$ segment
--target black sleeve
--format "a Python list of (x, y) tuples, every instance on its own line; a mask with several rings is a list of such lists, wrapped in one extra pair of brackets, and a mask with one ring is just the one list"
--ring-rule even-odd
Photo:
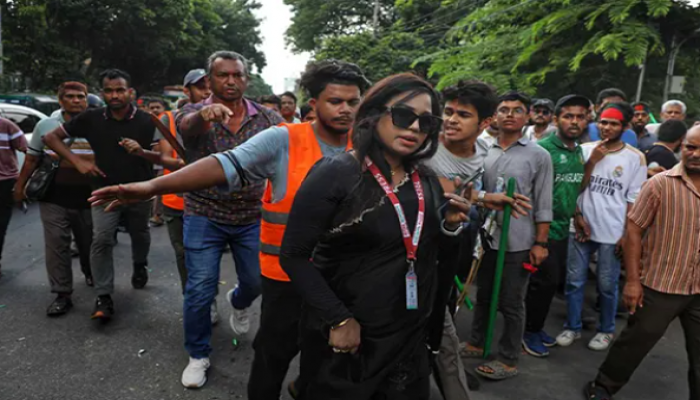
[[(437, 293), (428, 325), (428, 345), (432, 351), (436, 351), (439, 349), (443, 335), (445, 312), (451, 292), (454, 288), (454, 277), (457, 271), (460, 258), (460, 253), (461, 235), (465, 234), (466, 229), (458, 236), (448, 236), (440, 232), (437, 246), (439, 250), (438, 257), (438, 278)], [(441, 204), (444, 200), (443, 194), (439, 183), (436, 179), (431, 185), (435, 198), (440, 200), (436, 204)], [(444, 209), (437, 215), (441, 225), (444, 218)]]
[(328, 232), (334, 217), (339, 210), (339, 205), (349, 192), (354, 179), (358, 178), (359, 164), (353, 166), (353, 161), (347, 159), (350, 155), (344, 154), (337, 158), (322, 158), (310, 171), (296, 195), (289, 217), (280, 254), (280, 265), (289, 276), (297, 291), (311, 308), (316, 311), (325, 323), (333, 325), (353, 316), (332, 290), (325, 279), (311, 261), (314, 249), (322, 235)]
[(88, 138), (88, 136), (92, 130), (89, 127), (89, 112), (83, 112), (62, 125), (64, 132), (70, 137)]
[(660, 151), (658, 147), (654, 147), (648, 151), (646, 155), (647, 165), (649, 165), (654, 162), (655, 162), (667, 170), (672, 169), (678, 162), (674, 154), (669, 151)]

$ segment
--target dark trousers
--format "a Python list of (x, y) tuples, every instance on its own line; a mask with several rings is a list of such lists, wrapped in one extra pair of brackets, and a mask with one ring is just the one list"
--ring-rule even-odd
[(680, 318), (686, 341), (686, 347), (689, 363), (688, 376), (691, 400), (700, 400), (700, 295), (674, 295), (658, 292), (644, 287), (643, 308), (638, 308), (635, 314), (630, 316), (626, 327), (612, 346), (604, 362), (601, 366), (596, 380), (596, 384), (606, 388), (611, 394), (617, 393), (629, 380), (634, 372), (649, 352), (663, 336), (671, 322), (676, 318)]
[[(253, 343), (255, 353), (248, 384), (248, 400), (279, 400), (281, 389), (289, 367), (290, 363), (299, 352), (299, 336), (302, 300), (290, 282), (277, 281), (262, 277), (262, 296), (260, 325)], [(297, 390), (303, 390), (299, 386), (301, 382), (297, 381)]]
[(5, 237), (11, 218), (14, 206), (13, 191), (16, 179), (8, 179), (6, 180), (0, 181), (0, 260), (2, 257), (2, 251), (4, 247)]
[(178, 272), (181, 282), (182, 291), (184, 292), (187, 280), (187, 271), (185, 261), (184, 236), (184, 220), (183, 211), (177, 210), (164, 206), (163, 209), (163, 217), (166, 222), (171, 244), (175, 253), (176, 261)]
[(52, 293), (69, 294), (73, 291), (72, 259), (70, 249), (72, 232), (75, 238), (80, 258), (81, 270), (85, 276), (91, 276), (90, 255), (92, 240), (92, 218), (90, 209), (71, 209), (47, 202), (40, 202), (40, 212), (44, 233), (46, 266)]
[(531, 275), (526, 298), (526, 332), (539, 333), (543, 328), (553, 299), (556, 292), (559, 279), (560, 271), (566, 267), (568, 251), (568, 238), (559, 241), (553, 240), (549, 240), (549, 256), (538, 268), (537, 272)]
[[(499, 344), (499, 360), (505, 364), (511, 366), (517, 365), (521, 348), (521, 344), (525, 320), (525, 313), (524, 300), (530, 273), (523, 268), (523, 263), (529, 262), (529, 250), (520, 252), (507, 252), (505, 259), (498, 304), (498, 310), (503, 314), (505, 323)], [(474, 346), (479, 347), (484, 346), (486, 332), (488, 324), (497, 257), (497, 250), (486, 250), (477, 278), (477, 301), (475, 306), (470, 343)]]

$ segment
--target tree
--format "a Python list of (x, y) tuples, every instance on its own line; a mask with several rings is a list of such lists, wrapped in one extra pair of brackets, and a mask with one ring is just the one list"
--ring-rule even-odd
[(6, 69), (8, 73), (17, 72), (28, 78), (32, 89), (54, 91), (57, 84), (67, 79), (83, 79), (94, 85), (98, 84), (96, 76), (102, 69), (115, 67), (123, 69), (132, 75), (134, 87), (139, 91), (159, 91), (163, 86), (180, 82), (188, 70), (203, 67), (207, 57), (214, 51), (223, 49), (236, 50), (249, 59), (257, 71), (265, 66), (265, 57), (257, 48), (261, 43), (258, 21), (251, 12), (260, 5), (253, 0), (152, 0), (145, 2), (138, 0), (15, 0), (3, 4), (3, 38), (5, 42)]

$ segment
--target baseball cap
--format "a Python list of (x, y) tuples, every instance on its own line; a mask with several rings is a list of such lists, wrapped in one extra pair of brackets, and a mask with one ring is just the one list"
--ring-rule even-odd
[(554, 110), (554, 105), (552, 101), (548, 99), (544, 98), (540, 99), (535, 100), (531, 107), (533, 109), (537, 107), (544, 107), (552, 111)]
[(206, 76), (206, 73), (204, 69), (193, 69), (187, 73), (184, 79), (184, 81), (183, 86), (187, 87), (188, 86), (196, 83), (204, 77)]
[(561, 97), (557, 102), (555, 109), (555, 114), (559, 114), (560, 110), (565, 106), (570, 105), (580, 105), (584, 106), (589, 109), (592, 103), (587, 97), (580, 95), (575, 94), (571, 94)]

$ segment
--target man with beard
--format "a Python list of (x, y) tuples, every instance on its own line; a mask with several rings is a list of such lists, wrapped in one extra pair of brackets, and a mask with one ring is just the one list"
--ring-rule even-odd
[[(626, 102), (627, 98), (625, 93), (619, 89), (615, 88), (608, 88), (599, 92), (594, 109), (596, 115), (599, 119), (601, 112), (605, 109), (608, 104)], [(622, 142), (629, 144), (636, 148), (638, 145), (637, 140), (637, 136), (632, 129), (626, 129), (622, 134)], [(588, 134), (590, 141), (601, 141), (601, 135), (596, 121), (591, 121), (588, 126)]]
[(650, 149), (657, 140), (657, 135), (650, 133), (647, 129), (650, 119), (650, 110), (648, 104), (641, 102), (639, 102), (632, 105), (634, 113), (631, 125), (637, 136), (638, 149), (643, 152), (645, 152)]
[(537, 142), (545, 138), (556, 132), (557, 128), (552, 124), (552, 120), (554, 109), (554, 105), (552, 101), (548, 99), (537, 99), (531, 107), (530, 118), (533, 124), (526, 128), (524, 134), (528, 136), (532, 142)]
[(281, 100), (280, 110), (279, 112), (287, 123), (298, 123), (302, 122), (296, 117), (297, 97), (291, 92), (286, 92), (279, 96)]
[[(299, 324), (302, 300), (279, 264), (279, 251), (284, 233), (286, 218), (291, 208), (296, 192), (310, 169), (320, 158), (344, 152), (350, 147), (349, 133), (363, 93), (369, 83), (357, 65), (335, 60), (326, 60), (309, 64), (301, 79), (301, 85), (311, 97), (309, 103), (315, 110), (317, 118), (313, 123), (284, 124), (266, 130), (234, 149), (205, 158), (172, 174), (138, 185), (127, 185), (108, 189), (98, 195), (99, 199), (119, 195), (121, 199), (135, 199), (153, 196), (157, 193), (178, 193), (225, 185), (234, 193), (258, 183), (268, 182), (263, 199), (263, 222), (260, 236), (261, 246), (259, 255), (262, 275), (262, 300), (260, 326), (253, 345), (255, 352), (248, 388), (248, 399), (278, 399), (289, 364), (298, 352)], [(195, 376), (186, 370), (183, 379), (184, 386), (194, 386)], [(291, 384), (290, 391), (297, 392)]]
[(623, 295), (624, 301), (630, 312), (628, 324), (612, 347), (601, 367), (595, 380), (585, 387), (585, 398), (592, 400), (612, 400), (612, 395), (622, 389), (646, 356), (663, 336), (671, 322), (679, 318), (685, 335), (689, 366), (688, 376), (689, 399), (700, 399), (700, 348), (698, 342), (700, 335), (700, 283), (696, 272), (700, 266), (697, 251), (700, 240), (700, 140), (700, 127), (696, 126), (689, 131), (681, 149), (682, 162), (669, 171), (658, 174), (649, 180), (640, 193), (639, 198), (628, 215), (627, 245), (624, 254), (627, 277)]
[[(259, 252), (260, 248), (260, 232), (261, 200), (265, 191), (265, 181), (261, 180), (242, 185), (234, 192), (223, 191), (213, 185), (196, 186), (199, 190), (172, 190), (164, 193), (185, 193), (184, 242), (186, 255), (185, 262), (188, 275), (184, 299), (184, 315), (185, 347), (191, 358), (181, 377), (184, 387), (202, 387), (206, 382), (206, 372), (210, 365), (209, 359), (212, 330), (211, 308), (216, 296), (220, 274), (220, 263), (225, 247), (230, 247), (234, 259), (238, 282), (235, 288), (227, 293), (227, 299), (233, 308), (229, 322), (235, 336), (246, 335), (250, 327), (248, 309), (261, 291)], [(259, 133), (284, 121), (278, 114), (244, 97), (249, 83), (248, 61), (238, 53), (230, 51), (217, 51), (208, 58), (207, 69), (212, 96), (199, 103), (186, 105), (176, 116), (177, 131), (182, 137), (187, 153), (187, 161), (191, 163), (201, 159), (211, 159), (210, 155), (236, 148)], [(168, 174), (164, 179), (176, 175)]]
[[(125, 138), (133, 139), (146, 148), (153, 144), (155, 127), (149, 114), (136, 108), (131, 102), (133, 90), (130, 86), (131, 77), (125, 72), (114, 68), (103, 72), (100, 76), (102, 91), (107, 107), (87, 110), (44, 136), (44, 143), (62, 158), (72, 164), (81, 173), (90, 177), (94, 188), (150, 180), (153, 176), (153, 167), (147, 161), (129, 154), (119, 143)], [(111, 295), (114, 291), (114, 269), (113, 250), (115, 233), (122, 215), (126, 218), (126, 226), (131, 236), (133, 267), (131, 282), (134, 289), (143, 289), (148, 281), (147, 262), (151, 239), (148, 225), (151, 203), (148, 199), (129, 205), (110, 213), (103, 207), (92, 207), (93, 233), (90, 262), (93, 274), (95, 288), (98, 296), (92, 319), (109, 320), (115, 311)], [(85, 138), (95, 154), (95, 162), (79, 157), (63, 141), (72, 138)]]
[(567, 264), (570, 221), (574, 214), (584, 175), (584, 164), (581, 146), (576, 143), (586, 127), (588, 110), (590, 102), (587, 98), (577, 95), (569, 95), (560, 99), (555, 108), (555, 123), (558, 127), (557, 133), (537, 142), (538, 144), (550, 153), (554, 172), (552, 207), (553, 217), (549, 232), (549, 256), (531, 277), (526, 298), (526, 323), (523, 341), (523, 348), (529, 354), (536, 357), (545, 357), (549, 355), (547, 348), (556, 345), (556, 340), (547, 334), (543, 329), (561, 274), (565, 273)]
[(582, 145), (585, 162), (584, 190), (579, 198), (575, 216), (576, 240), (572, 242), (570, 260), (566, 276), (567, 320), (564, 331), (557, 337), (557, 345), (568, 346), (581, 337), (584, 291), (587, 280), (591, 255), (597, 251), (598, 259), (596, 271), (600, 304), (600, 320), (596, 334), (587, 346), (592, 350), (602, 351), (608, 348), (614, 337), (620, 272), (620, 257), (625, 247), (626, 214), (634, 203), (641, 188), (647, 177), (646, 162), (643, 153), (621, 140), (622, 135), (632, 119), (633, 111), (627, 103), (612, 103), (602, 110), (598, 124), (603, 140)]
[[(58, 316), (67, 313), (73, 306), (72, 299), (73, 279), (71, 254), (69, 250), (71, 243), (71, 232), (75, 237), (82, 270), (87, 286), (93, 286), (93, 281), (90, 264), (90, 249), (92, 242), (92, 217), (88, 200), (91, 192), (90, 180), (78, 172), (72, 164), (64, 162), (59, 163), (59, 168), (49, 189), (44, 197), (39, 200), (40, 214), (44, 230), (45, 260), (51, 291), (57, 295), (56, 299), (50, 304), (46, 312), (48, 316)], [(45, 152), (42, 137), (87, 109), (87, 86), (79, 82), (68, 81), (61, 84), (58, 90), (58, 97), (61, 108), (58, 115), (39, 122), (36, 126), (30, 143), (25, 161), (14, 189), (15, 201), (20, 202), (26, 200), (25, 187), (30, 177), (44, 157), (51, 157), (56, 160), (55, 152)], [(94, 155), (88, 142), (84, 139), (68, 140), (67, 144), (80, 157), (89, 161), (94, 161)]]

